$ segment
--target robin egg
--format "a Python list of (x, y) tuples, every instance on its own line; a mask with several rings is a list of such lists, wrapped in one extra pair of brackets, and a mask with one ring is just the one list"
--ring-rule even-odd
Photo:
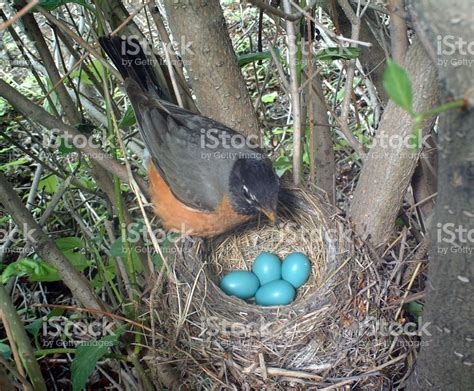
[(257, 305), (266, 306), (274, 306), (285, 305), (289, 304), (294, 300), (296, 293), (295, 289), (289, 282), (282, 280), (275, 280), (259, 288), (257, 292), (255, 297)]
[(303, 285), (308, 279), (311, 271), (311, 266), (307, 256), (300, 252), (296, 252), (288, 255), (284, 260), (282, 264), (282, 279), (290, 283), (296, 289)]
[(233, 271), (228, 274), (222, 279), (220, 283), (220, 287), (227, 295), (231, 296), (235, 296), (242, 299), (248, 299), (254, 296), (260, 285), (259, 281), (257, 277), (254, 273), (247, 271)]
[(252, 266), (252, 271), (258, 278), (262, 286), (272, 281), (281, 279), (281, 262), (279, 258), (275, 255), (271, 253), (267, 252), (261, 252), (256, 258)]

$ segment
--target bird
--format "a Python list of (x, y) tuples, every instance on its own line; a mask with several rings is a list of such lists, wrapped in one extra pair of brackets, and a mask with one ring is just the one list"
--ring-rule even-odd
[(102, 36), (98, 38), (101, 46), (122, 76), (125, 89), (136, 116), (140, 134), (150, 157), (147, 164), (149, 191), (155, 214), (159, 217), (164, 228), (188, 236), (213, 237), (232, 230), (263, 213), (271, 222), (277, 221), (277, 206), (280, 187), (279, 180), (272, 167), (272, 163), (261, 149), (238, 132), (219, 122), (171, 103), (168, 96), (161, 87), (152, 66), (138, 40), (133, 37)]

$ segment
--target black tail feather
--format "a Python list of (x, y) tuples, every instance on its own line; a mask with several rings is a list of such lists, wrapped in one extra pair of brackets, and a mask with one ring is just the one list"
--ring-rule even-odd
[(165, 93), (160, 86), (154, 71), (138, 40), (132, 37), (122, 38), (114, 36), (104, 36), (99, 38), (99, 42), (101, 46), (110, 58), (124, 79), (130, 78), (137, 82), (143, 90), (154, 95), (158, 98), (162, 99), (169, 100)]

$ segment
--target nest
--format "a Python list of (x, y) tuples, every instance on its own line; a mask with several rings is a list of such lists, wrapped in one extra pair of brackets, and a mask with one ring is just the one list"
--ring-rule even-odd
[[(294, 389), (336, 389), (346, 385), (358, 389), (388, 389), (403, 376), (410, 344), (406, 343), (407, 336), (392, 336), (379, 327), (393, 320), (397, 306), (387, 304), (389, 295), (399, 291), (384, 276), (368, 255), (365, 246), (356, 241), (341, 215), (316, 195), (303, 189), (283, 190), (279, 211), (280, 223), (276, 226), (263, 225), (258, 222), (251, 223), (221, 238), (206, 242), (199, 240), (180, 243), (179, 252), (172, 265), (172, 275), (167, 285), (166, 292), (154, 306), (159, 314), (162, 338), (156, 347), (156, 357), (173, 365), (179, 375), (179, 380), (183, 389), (233, 389), (240, 390), (263, 389), (281, 390)], [(269, 251), (283, 258), (291, 252), (300, 251), (309, 257), (312, 267), (311, 277), (305, 285), (298, 289), (295, 301), (287, 306), (263, 307), (223, 294), (218, 285), (221, 277), (230, 270), (250, 270), (253, 260), (261, 251)]]

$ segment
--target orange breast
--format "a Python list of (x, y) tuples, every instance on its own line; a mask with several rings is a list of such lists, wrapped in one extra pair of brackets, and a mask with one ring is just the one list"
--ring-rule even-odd
[(240, 224), (249, 220), (251, 216), (242, 215), (237, 213), (233, 210), (227, 197), (225, 197), (223, 201), (215, 211), (210, 212), (197, 210), (187, 206), (180, 201), (175, 197), (150, 160), (148, 164), (149, 184), (151, 197), (155, 212), (161, 219), (164, 227), (169, 230), (173, 230), (184, 235), (193, 235), (205, 237), (211, 237), (228, 231)]

